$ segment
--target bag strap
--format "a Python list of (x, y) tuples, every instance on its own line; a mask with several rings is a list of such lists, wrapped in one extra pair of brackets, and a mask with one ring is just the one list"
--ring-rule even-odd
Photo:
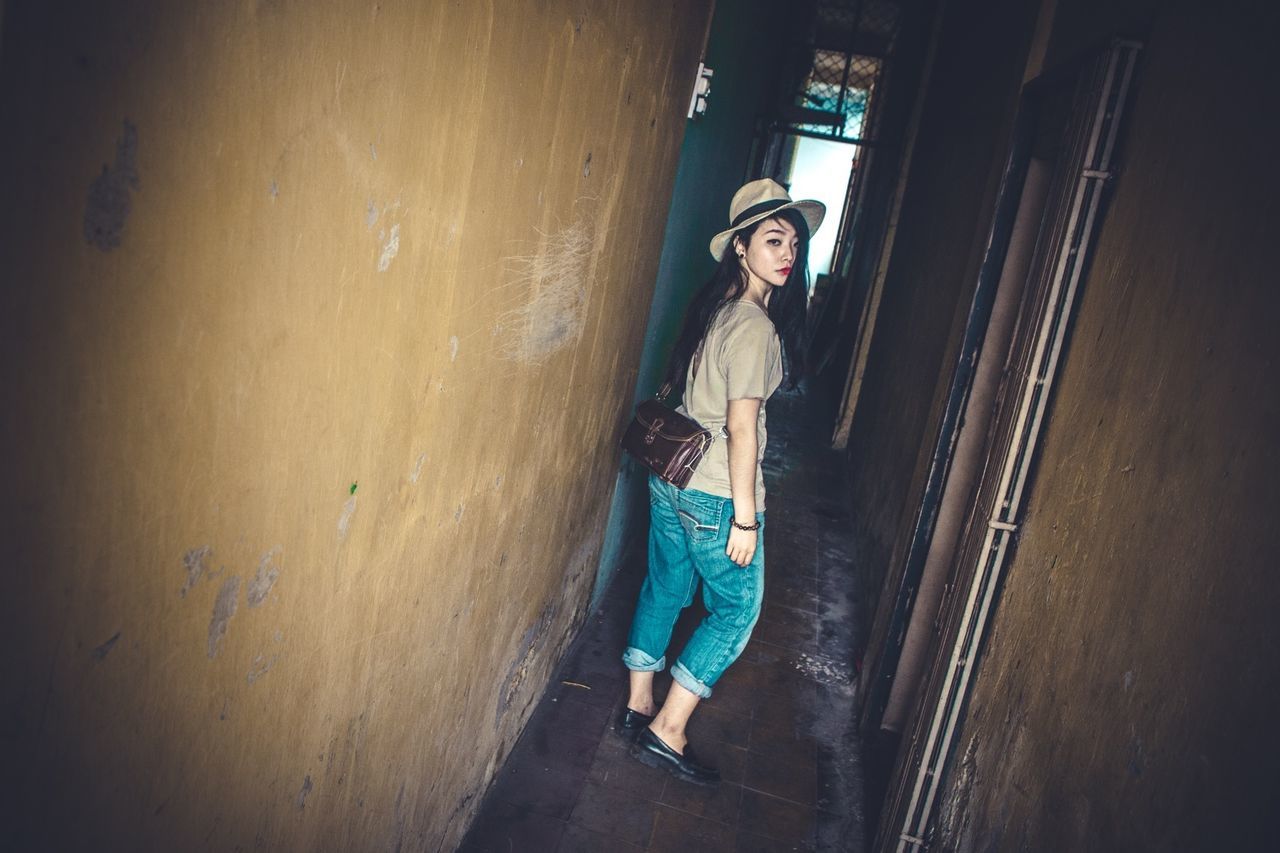
[[(655, 399), (661, 401), (665, 401), (673, 389), (673, 384), (671, 380), (666, 380), (655, 395)], [(702, 344), (700, 343), (698, 348), (695, 352), (693, 359), (693, 374), (692, 379), (695, 379), (700, 365), (702, 350)]]

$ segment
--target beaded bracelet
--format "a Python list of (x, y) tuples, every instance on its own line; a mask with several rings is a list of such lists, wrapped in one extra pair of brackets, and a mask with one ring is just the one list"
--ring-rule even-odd
[(731, 523), (734, 528), (745, 531), (757, 531), (761, 527), (761, 523), (758, 519), (754, 524), (748, 525), (744, 525), (737, 522), (736, 519), (731, 519)]

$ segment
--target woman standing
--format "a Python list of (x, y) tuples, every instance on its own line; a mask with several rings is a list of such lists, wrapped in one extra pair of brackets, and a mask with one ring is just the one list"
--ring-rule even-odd
[[(684, 734), (692, 712), (745, 647), (761, 610), (764, 580), (762, 541), (765, 493), (760, 464), (766, 440), (764, 403), (787, 374), (793, 382), (800, 376), (800, 340), (805, 321), (808, 241), (823, 219), (825, 208), (819, 201), (793, 201), (780, 185), (766, 178), (740, 187), (730, 203), (730, 228), (714, 236), (709, 247), (719, 266), (693, 300), (674, 350), (667, 378), (674, 386), (685, 380), (683, 412), (726, 440), (714, 440), (684, 491), (650, 476), (651, 519), (648, 567), (623, 660), (630, 672), (629, 698), (615, 728), (633, 741), (632, 756), (693, 783), (717, 784), (720, 773), (699, 760)], [(700, 579), (707, 614), (672, 667), (672, 684), (661, 709), (653, 699), (654, 673), (665, 668), (665, 651), (680, 611), (691, 603)]]

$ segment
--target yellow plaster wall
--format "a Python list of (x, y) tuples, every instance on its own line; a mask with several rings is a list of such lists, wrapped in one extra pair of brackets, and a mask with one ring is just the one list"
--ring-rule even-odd
[[(1236, 2), (1207, 18), (1200, 4), (1179, 0), (1162, 7), (1145, 33), (1114, 190), (1080, 299), (1016, 550), (1009, 563), (946, 786), (941, 793), (939, 846), (959, 850), (1258, 850), (1275, 846), (1268, 813), (1280, 793), (1270, 759), (1280, 752), (1275, 716), (1280, 678), (1275, 634), (1280, 546), (1277, 436), (1280, 402), (1274, 375), (1277, 359), (1275, 266), (1277, 123), (1259, 107), (1277, 66), (1268, 40), (1278, 21), (1275, 6), (1256, 0)], [(1100, 25), (1071, 3), (1061, 6), (1053, 54), (1070, 56)], [(1136, 1), (1115, 8), (1116, 29), (1146, 7)]]
[(7, 3), (3, 47), (3, 327), (6, 475), (2, 555), (6, 565), (3, 749), (20, 787), (18, 825), (36, 842), (95, 840), (154, 849), (452, 849), (582, 614), (594, 575), (616, 463), (613, 439), (631, 395), (685, 112), (710, 3), (555, 0), (543, 2)]

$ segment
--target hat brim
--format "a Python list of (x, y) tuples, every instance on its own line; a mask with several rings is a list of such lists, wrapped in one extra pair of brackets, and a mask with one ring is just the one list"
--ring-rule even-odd
[(801, 213), (808, 227), (810, 238), (814, 234), (824, 220), (826, 207), (823, 203), (815, 200), (797, 200), (761, 213), (715, 235), (709, 245), (711, 255), (718, 262), (722, 259), (725, 248), (731, 240), (734, 233), (755, 223), (775, 216), (784, 209), (795, 209)]

